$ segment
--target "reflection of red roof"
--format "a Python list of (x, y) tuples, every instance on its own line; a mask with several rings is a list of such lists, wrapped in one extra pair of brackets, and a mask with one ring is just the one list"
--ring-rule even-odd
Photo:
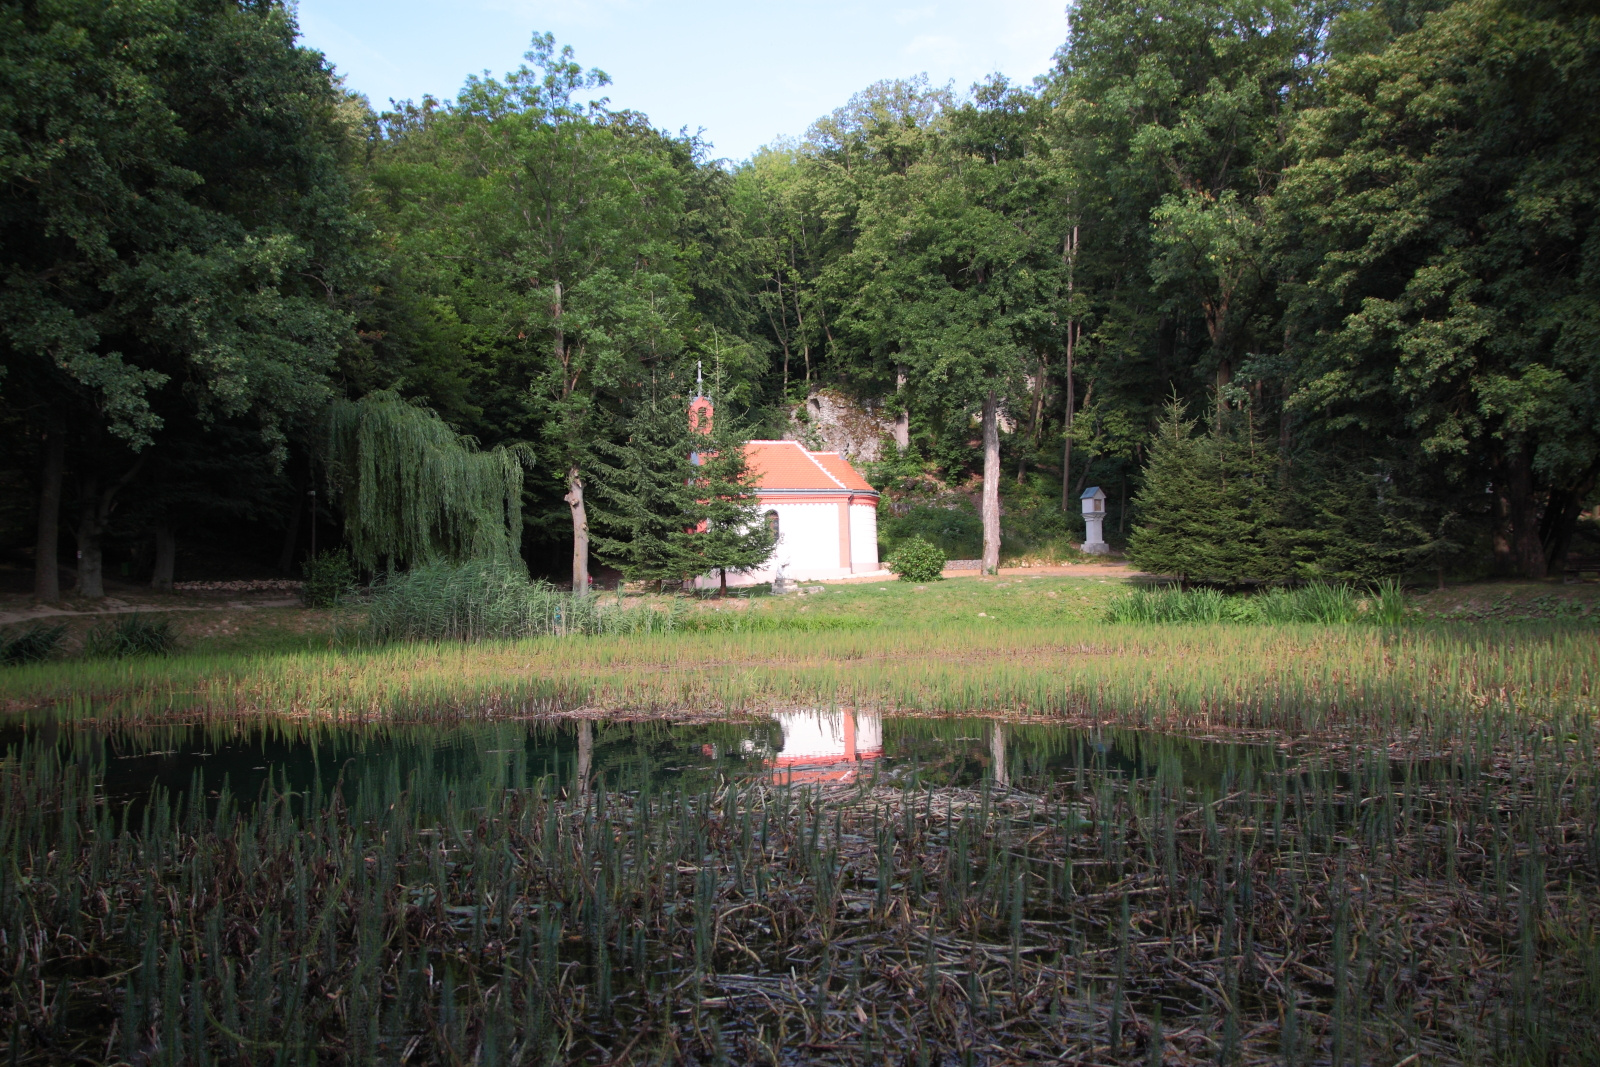
[(838, 782), (844, 783), (853, 781), (861, 774), (871, 770), (882, 753), (880, 749), (869, 752), (863, 752), (861, 760), (842, 757), (817, 759), (798, 758), (793, 760), (777, 759), (769, 772), (775, 782), (792, 784)]
[(872, 491), (872, 487), (839, 452), (815, 452), (810, 454), (815, 461), (849, 490)]

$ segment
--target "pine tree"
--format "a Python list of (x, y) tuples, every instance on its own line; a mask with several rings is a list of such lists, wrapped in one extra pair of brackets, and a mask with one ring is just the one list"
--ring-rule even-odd
[(618, 568), (629, 581), (677, 582), (699, 573), (700, 560), (682, 544), (684, 531), (693, 527), (696, 495), (692, 485), (699, 471), (690, 458), (695, 449), (704, 445), (704, 439), (690, 432), (682, 397), (644, 402), (625, 425), (623, 441), (597, 445), (602, 458), (596, 468), (595, 548), (601, 559)]
[(777, 532), (762, 520), (752, 472), (748, 468), (745, 450), (746, 439), (720, 419), (716, 428), (704, 436), (695, 435), (703, 451), (698, 452), (694, 490), (693, 526), (676, 537), (683, 550), (697, 560), (696, 573), (719, 573), (719, 595), (726, 595), (728, 571), (759, 567), (769, 559), (776, 542)]
[(1283, 491), (1279, 485), (1275, 456), (1254, 434), (1246, 413), (1224, 411), (1209, 432), (1197, 434), (1195, 422), (1185, 419), (1185, 405), (1175, 399), (1170, 402), (1152, 443), (1144, 487), (1137, 500), (1139, 516), (1129, 539), (1127, 555), (1136, 566), (1153, 573), (1177, 575), (1185, 581), (1228, 583), (1284, 580), (1292, 576), (1292, 536), (1283, 523)]

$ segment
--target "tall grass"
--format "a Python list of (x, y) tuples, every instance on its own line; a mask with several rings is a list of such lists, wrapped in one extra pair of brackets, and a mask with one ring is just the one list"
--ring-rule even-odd
[(1279, 624), (1304, 623), (1338, 624), (1364, 620), (1393, 625), (1403, 621), (1407, 610), (1404, 595), (1397, 582), (1384, 583), (1373, 597), (1364, 597), (1349, 585), (1314, 582), (1294, 589), (1274, 588), (1251, 595), (1226, 595), (1212, 588), (1135, 590), (1113, 600), (1106, 606), (1105, 621), (1123, 623), (1216, 623)]
[(523, 571), (500, 562), (480, 561), (463, 563), (436, 563), (419, 566), (381, 582), (373, 596), (361, 636), (369, 643), (451, 640), (470, 641), (555, 635), (631, 634), (668, 632), (680, 627), (686, 610), (676, 602), (665, 612), (648, 607), (629, 608), (619, 599), (564, 592), (545, 582), (530, 580)]
[(918, 712), (1006, 712), (1178, 730), (1276, 730), (1298, 735), (1355, 728), (1410, 736), (1438, 730), (1444, 717), (1546, 719), (1596, 714), (1600, 648), (1591, 627), (1551, 622), (1385, 627), (1290, 624), (1275, 626), (1055, 623), (956, 620), (894, 629), (648, 633), (478, 642), (426, 642), (281, 654), (180, 654), (162, 659), (29, 664), (0, 672), (0, 699), (9, 707), (47, 709), (70, 718), (172, 720), (266, 717), (403, 720), (514, 715), (581, 706), (630, 711), (684, 709), (700, 714), (802, 704), (859, 703)]

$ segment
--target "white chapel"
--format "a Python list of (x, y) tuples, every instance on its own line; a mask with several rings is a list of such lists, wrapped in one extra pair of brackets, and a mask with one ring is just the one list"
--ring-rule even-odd
[[(782, 579), (789, 581), (887, 575), (879, 564), (876, 525), (879, 495), (840, 452), (814, 452), (791, 440), (752, 440), (745, 445), (747, 465), (754, 477), (761, 514), (779, 533), (772, 557), (760, 567), (727, 573), (728, 586), (745, 586)], [(690, 404), (691, 424), (708, 427), (713, 410), (710, 400), (699, 395)], [(716, 576), (704, 576), (696, 581), (702, 588), (718, 585)]]

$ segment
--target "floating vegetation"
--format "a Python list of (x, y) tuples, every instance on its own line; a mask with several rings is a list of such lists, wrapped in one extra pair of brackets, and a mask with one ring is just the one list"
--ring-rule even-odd
[[(810, 737), (842, 737), (855, 766), (847, 777), (807, 778), (805, 760), (777, 756), (774, 727), (580, 726), (551, 737), (504, 724), (437, 733), (433, 747), (471, 756), (384, 761), (406, 734), (380, 735), (357, 771), (334, 749), (312, 747), (310, 778), (271, 767), (260, 794), (241, 796), (212, 774), (125, 805), (105, 788), (109, 765), (138, 749), (133, 736), (28, 728), (0, 761), (0, 1033), (8, 1062), (247, 1063), (986, 1063), (1045, 1057), (1076, 1062), (1361, 1063), (1591, 1062), (1600, 1053), (1592, 1017), (1600, 1002), (1596, 736), (1587, 717), (1532, 731), (1491, 711), (1457, 721), (1426, 758), (1395, 760), (1382, 745), (1346, 745), (1317, 757), (1268, 747), (950, 720), (884, 720), (880, 728), (846, 711), (822, 712)], [(800, 747), (798, 724), (782, 722), (782, 753)]]

